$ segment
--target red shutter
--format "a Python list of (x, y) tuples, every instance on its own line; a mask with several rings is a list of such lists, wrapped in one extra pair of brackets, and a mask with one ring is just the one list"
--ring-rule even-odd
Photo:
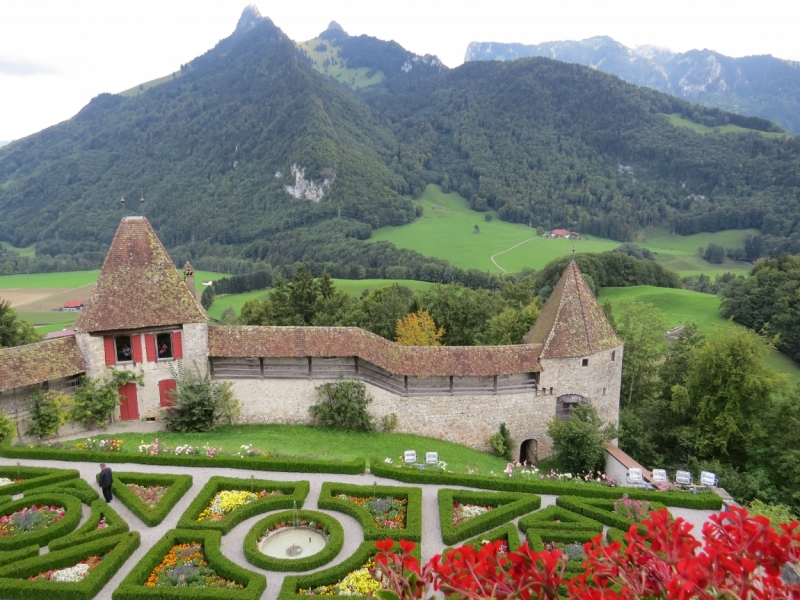
[(172, 332), (172, 343), (173, 359), (182, 359), (183, 357), (182, 336), (181, 332)]
[(139, 420), (137, 387), (135, 383), (131, 382), (119, 388), (120, 402), (120, 420)]
[(109, 336), (104, 337), (105, 357), (105, 365), (116, 365), (116, 356), (114, 338)]
[(156, 357), (155, 336), (152, 334), (145, 334), (145, 344), (146, 348), (147, 360), (151, 362), (156, 362)]
[(173, 406), (174, 402), (174, 396), (169, 392), (177, 389), (176, 381), (172, 379), (158, 381), (158, 384), (160, 400), (160, 406), (165, 407)]
[(143, 362), (142, 350), (141, 343), (141, 335), (133, 335), (132, 338), (133, 353), (133, 357), (134, 363), (139, 364)]

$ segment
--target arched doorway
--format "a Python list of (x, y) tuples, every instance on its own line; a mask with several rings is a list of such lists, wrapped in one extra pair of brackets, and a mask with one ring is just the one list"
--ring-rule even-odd
[(529, 464), (536, 464), (538, 461), (538, 441), (535, 439), (526, 439), (521, 445), (519, 462), (526, 462)]

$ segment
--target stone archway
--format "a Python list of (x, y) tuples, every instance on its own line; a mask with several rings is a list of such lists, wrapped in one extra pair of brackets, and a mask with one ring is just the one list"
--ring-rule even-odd
[(519, 462), (527, 462), (529, 464), (536, 464), (538, 461), (538, 440), (534, 439), (527, 439), (521, 444)]

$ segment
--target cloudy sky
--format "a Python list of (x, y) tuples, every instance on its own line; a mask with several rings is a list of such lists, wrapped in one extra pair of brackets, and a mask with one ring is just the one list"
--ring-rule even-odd
[[(628, 45), (653, 44), (679, 51), (706, 47), (731, 56), (767, 54), (800, 62), (800, 40), (796, 31), (800, 16), (800, 3), (790, 0), (767, 0), (744, 2), (740, 0), (673, 0), (666, 2), (631, 0), (495, 0), (488, 2), (441, 0), (339, 0), (289, 0), (268, 3), (262, 0), (254, 4), (295, 40), (311, 39), (336, 19), (350, 35), (367, 34), (396, 41), (413, 52), (437, 54), (451, 68), (460, 65), (469, 41), (489, 41), (530, 43), (608, 35)], [(91, 98), (102, 92), (118, 92), (177, 70), (181, 65), (207, 50), (232, 32), (247, 0), (0, 0), (0, 141), (18, 139), (73, 116)]]

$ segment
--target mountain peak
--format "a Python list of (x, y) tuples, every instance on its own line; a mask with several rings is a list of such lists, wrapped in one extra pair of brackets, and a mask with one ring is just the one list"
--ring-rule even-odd
[(330, 22), (327, 28), (328, 31), (336, 30), (341, 31), (341, 32), (346, 34), (346, 32), (340, 24), (339, 24), (335, 20)]
[(250, 29), (260, 22), (263, 18), (258, 9), (255, 5), (252, 4), (245, 7), (237, 24), (235, 31), (235, 33), (246, 31)]

